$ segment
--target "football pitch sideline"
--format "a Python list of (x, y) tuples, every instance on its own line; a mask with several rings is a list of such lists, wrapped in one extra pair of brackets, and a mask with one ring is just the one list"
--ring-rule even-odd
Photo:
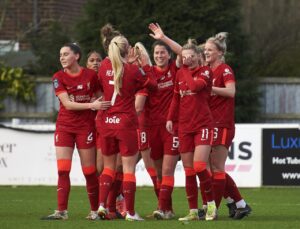
[[(52, 214), (56, 206), (56, 187), (52, 186), (19, 186), (15, 187), (7, 186), (0, 186), (0, 229), (9, 228), (73, 228), (119, 228), (123, 229), (130, 228), (153, 228), (157, 229), (162, 228), (206, 228), (222, 229), (245, 228), (265, 228), (269, 229), (278, 228), (282, 229), (287, 228), (300, 228), (300, 187), (284, 188), (275, 188), (277, 187), (263, 188), (241, 189), (242, 195), (252, 208), (252, 212), (250, 216), (240, 220), (233, 220), (228, 217), (228, 211), (224, 199), (220, 207), (218, 220), (214, 221), (194, 221), (184, 224), (178, 221), (178, 217), (185, 216), (188, 212), (188, 206), (184, 188), (175, 188), (173, 194), (173, 206), (177, 219), (171, 220), (158, 221), (147, 217), (158, 206), (152, 187), (138, 187), (136, 195), (136, 211), (146, 220), (142, 222), (127, 222), (123, 220), (103, 221), (89, 221), (85, 219), (89, 212), (88, 200), (85, 187), (72, 187), (69, 202), (69, 219), (65, 221), (50, 221), (40, 220), (41, 217)], [(199, 206), (201, 206), (201, 201), (199, 198)]]

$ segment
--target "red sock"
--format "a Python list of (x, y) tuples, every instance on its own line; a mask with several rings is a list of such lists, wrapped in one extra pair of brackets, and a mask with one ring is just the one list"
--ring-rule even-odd
[(67, 210), (68, 206), (68, 201), (70, 190), (70, 179), (69, 175), (70, 171), (58, 171), (58, 180), (57, 191), (58, 209), (60, 211)]
[(207, 201), (205, 192), (204, 185), (201, 185), (201, 182), (200, 184), (200, 188), (202, 200), (202, 205), (207, 205)]
[(116, 180), (117, 178), (120, 182), (121, 180), (121, 182), (118, 192), (117, 196), (118, 196), (123, 193), (123, 172), (118, 172), (116, 176)]
[(156, 183), (156, 187), (155, 192), (158, 199), (159, 199), (159, 195), (161, 187), (161, 185), (162, 181), (157, 178)]
[(198, 187), (197, 183), (196, 174), (193, 168), (185, 168), (186, 181), (185, 186), (187, 199), (189, 204), (189, 209), (198, 209)]
[(121, 172), (117, 172), (116, 175), (115, 181), (113, 183), (110, 191), (108, 196), (107, 203), (107, 207), (109, 208), (109, 212), (116, 212), (116, 199), (119, 194), (119, 191), (122, 183), (123, 177), (123, 173)]
[(158, 199), (159, 194), (157, 190), (158, 190), (157, 187), (157, 175), (155, 169), (153, 167), (149, 167), (148, 166), (147, 171), (151, 178), (154, 188), (154, 190), (156, 194), (156, 195)]
[(115, 171), (114, 171), (109, 168), (104, 168), (104, 169), (101, 175), (99, 181), (100, 179), (99, 186), (99, 205), (106, 206), (106, 201), (110, 190), (115, 177)]
[(96, 211), (97, 210), (99, 205), (98, 204), (99, 189), (97, 176), (96, 174), (96, 170), (95, 166), (92, 166), (88, 167), (82, 167), (83, 172), (86, 180), (86, 188), (88, 195), (89, 200), (91, 209), (92, 211)]
[(224, 198), (230, 197), (236, 202), (237, 202), (243, 199), (236, 185), (236, 184), (230, 175), (226, 173), (226, 183), (225, 187)]
[(202, 186), (204, 190), (205, 195), (208, 202), (213, 201), (214, 199), (214, 194), (213, 189), (211, 176), (209, 172), (206, 168), (206, 163), (201, 161), (195, 161), (194, 164), (194, 169), (200, 181), (200, 186)]
[(217, 208), (219, 207), (224, 193), (226, 181), (225, 172), (221, 172), (222, 171), (218, 172), (214, 172), (213, 175), (213, 184), (215, 199), (215, 201)]
[(162, 182), (159, 195), (159, 204), (160, 210), (167, 211), (172, 211), (172, 198), (171, 198), (174, 186), (174, 176), (163, 176), (162, 178)]
[(70, 179), (69, 175), (71, 170), (71, 162), (73, 162), (69, 159), (59, 159), (58, 161), (57, 159), (58, 177), (57, 192), (58, 210), (60, 211), (67, 210), (68, 206), (68, 202), (70, 190)]
[(124, 173), (123, 186), (123, 196), (124, 194), (126, 208), (130, 215), (134, 215), (135, 213), (134, 207), (135, 203), (136, 182), (135, 174), (127, 173), (125, 175)]

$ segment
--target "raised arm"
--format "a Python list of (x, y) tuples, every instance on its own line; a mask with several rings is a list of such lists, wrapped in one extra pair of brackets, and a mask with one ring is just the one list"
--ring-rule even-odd
[(154, 34), (150, 33), (150, 36), (157, 40), (160, 40), (167, 44), (172, 50), (172, 51), (178, 55), (181, 55), (182, 47), (181, 45), (180, 45), (176, 42), (164, 34), (163, 30), (161, 28), (158, 23), (151, 23), (148, 27), (153, 33)]

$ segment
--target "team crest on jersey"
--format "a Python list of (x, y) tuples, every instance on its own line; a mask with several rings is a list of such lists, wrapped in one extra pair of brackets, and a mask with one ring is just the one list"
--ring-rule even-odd
[(107, 70), (106, 72), (106, 76), (110, 76), (109, 77), (113, 76), (113, 71), (111, 70)]
[(225, 69), (224, 70), (223, 76), (225, 76), (229, 74), (232, 74), (230, 70), (227, 68)]
[(168, 71), (167, 76), (168, 78), (172, 77), (172, 75), (170, 71)]
[(206, 76), (204, 77), (210, 78), (209, 73), (209, 71), (207, 69), (206, 71), (201, 73), (201, 75)]
[(59, 86), (59, 82), (58, 79), (54, 79), (53, 84), (53, 85), (56, 90)]
[(83, 89), (83, 85), (78, 85), (77, 88), (78, 90), (82, 90)]

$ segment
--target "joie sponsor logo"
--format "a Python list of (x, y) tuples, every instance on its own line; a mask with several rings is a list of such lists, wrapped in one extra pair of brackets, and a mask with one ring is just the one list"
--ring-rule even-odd
[(0, 144), (0, 168), (4, 168), (8, 167), (8, 156), (12, 154), (16, 146), (16, 144), (14, 143), (4, 143)]
[(106, 117), (105, 122), (105, 123), (114, 124), (119, 124), (121, 120), (121, 118), (116, 117), (118, 116), (115, 116), (111, 117)]

